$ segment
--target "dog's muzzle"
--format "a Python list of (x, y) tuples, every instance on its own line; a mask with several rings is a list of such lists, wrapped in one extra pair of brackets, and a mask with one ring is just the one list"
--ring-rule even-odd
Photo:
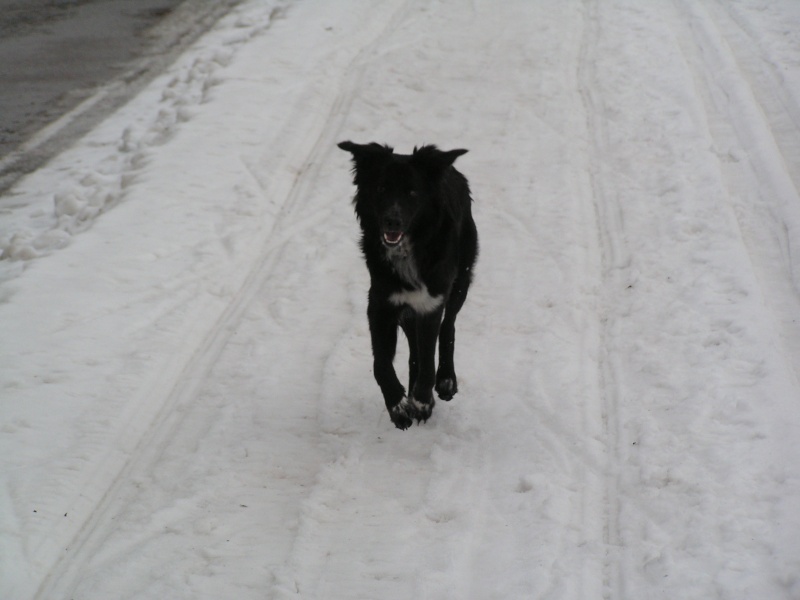
[(401, 242), (405, 234), (401, 231), (383, 231), (383, 240), (386, 245), (391, 246), (395, 246)]

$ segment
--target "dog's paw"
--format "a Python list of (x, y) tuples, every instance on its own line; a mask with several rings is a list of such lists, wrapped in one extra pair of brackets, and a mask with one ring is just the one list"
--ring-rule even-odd
[(449, 377), (438, 379), (435, 386), (436, 391), (440, 399), (447, 401), (451, 400), (458, 390), (457, 381), (454, 375), (452, 378)]
[(427, 401), (421, 401), (414, 397), (411, 397), (410, 402), (414, 410), (414, 417), (418, 423), (427, 421), (431, 416), (435, 402), (431, 396)]
[(415, 412), (413, 406), (409, 403), (408, 399), (404, 397), (396, 406), (389, 410), (390, 417), (395, 426), (399, 429), (405, 430), (412, 425)]
[(430, 418), (435, 403), (432, 397), (426, 402), (417, 399), (413, 397), (409, 398), (404, 397), (398, 404), (389, 411), (391, 420), (398, 429), (404, 430), (411, 426), (415, 419), (418, 424), (426, 421)]

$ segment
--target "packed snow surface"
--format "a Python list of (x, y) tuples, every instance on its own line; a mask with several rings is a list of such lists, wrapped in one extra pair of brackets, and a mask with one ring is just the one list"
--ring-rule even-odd
[[(793, 0), (578, 0), (550, 1), (362, 0), (242, 2), (135, 98), (66, 152), (18, 183), (0, 203), (0, 597), (12, 599), (204, 598), (409, 599), (798, 599), (800, 594), (800, 3)], [(471, 181), (482, 246), (473, 288), (459, 319), (456, 353), (460, 392), (451, 403), (439, 402), (429, 422), (401, 433), (392, 426), (374, 380), (365, 312), (368, 276), (358, 251), (348, 156), (335, 147), (340, 140), (388, 143), (403, 153), (424, 142), (471, 150), (457, 165)]]

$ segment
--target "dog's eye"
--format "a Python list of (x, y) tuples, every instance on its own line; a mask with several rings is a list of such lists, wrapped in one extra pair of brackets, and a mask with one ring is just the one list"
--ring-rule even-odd
[(417, 199), (416, 198), (418, 197), (418, 193), (417, 192), (412, 190), (409, 194), (411, 198)]
[(377, 191), (378, 194), (384, 194), (386, 190), (387, 189), (383, 186), (378, 186)]

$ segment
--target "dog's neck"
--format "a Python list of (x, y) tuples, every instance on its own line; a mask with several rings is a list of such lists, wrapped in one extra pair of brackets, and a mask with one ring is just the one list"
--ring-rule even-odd
[(402, 243), (394, 247), (385, 247), (385, 256), (392, 269), (399, 278), (413, 289), (419, 289), (422, 285), (411, 245), (406, 239)]
[(425, 283), (421, 280), (411, 245), (406, 241), (395, 247), (385, 249), (385, 256), (393, 271), (403, 283), (405, 289), (394, 293), (389, 296), (389, 301), (398, 306), (408, 306), (417, 313), (422, 315), (430, 313), (436, 310), (442, 305), (444, 295), (432, 296), (429, 292)]

